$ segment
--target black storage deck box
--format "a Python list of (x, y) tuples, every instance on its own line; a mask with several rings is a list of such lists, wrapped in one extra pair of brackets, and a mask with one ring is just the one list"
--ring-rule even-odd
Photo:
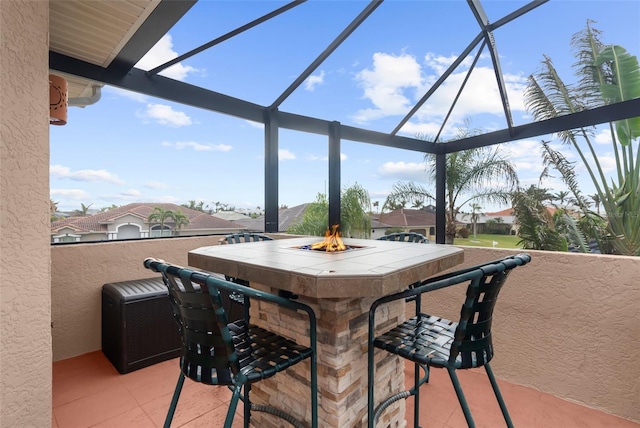
[(127, 373), (163, 361), (180, 356), (181, 342), (166, 287), (160, 277), (106, 284), (102, 287), (102, 351), (120, 373)]

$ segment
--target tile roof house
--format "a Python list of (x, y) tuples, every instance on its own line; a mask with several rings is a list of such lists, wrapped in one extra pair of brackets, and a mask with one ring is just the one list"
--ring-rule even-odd
[[(189, 219), (189, 223), (177, 230), (173, 230), (172, 236), (189, 236), (211, 234), (223, 234), (235, 232), (246, 229), (242, 225), (210, 215), (206, 213), (170, 203), (132, 203), (107, 211), (84, 217), (71, 217), (51, 222), (51, 242), (57, 242), (102, 241), (107, 240), (145, 238), (149, 237), (160, 236), (161, 225), (157, 222), (148, 222), (149, 214), (157, 207), (167, 210), (175, 211), (179, 210)], [(169, 219), (164, 226), (165, 231), (173, 229), (174, 223)], [(166, 231), (164, 236), (168, 236)]]
[(397, 209), (387, 213), (383, 213), (376, 215), (372, 218), (372, 239), (375, 239), (384, 234), (385, 230), (391, 228), (401, 228), (405, 231), (410, 231), (422, 234), (432, 241), (435, 239), (435, 214), (432, 210), (416, 209), (406, 209)]
[[(302, 221), (305, 212), (309, 204), (305, 203), (289, 208), (283, 208), (278, 210), (278, 232), (282, 233), (286, 233), (291, 226)], [(254, 218), (246, 217), (243, 219), (234, 220), (235, 222), (244, 226), (249, 230), (255, 232), (265, 232), (265, 220), (264, 215)]]

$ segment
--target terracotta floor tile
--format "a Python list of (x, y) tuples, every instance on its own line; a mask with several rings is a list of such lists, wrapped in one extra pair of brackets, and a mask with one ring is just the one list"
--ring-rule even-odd
[(177, 358), (125, 374), (120, 377), (121, 381), (140, 405), (145, 404), (167, 394), (172, 394), (176, 385), (180, 371)]
[[(53, 364), (53, 411), (52, 428), (143, 428), (162, 427), (179, 373), (177, 358), (123, 375), (119, 374), (100, 351)], [(638, 424), (525, 387), (498, 381), (514, 423), (519, 428), (640, 428)], [(212, 387), (186, 379), (172, 427), (192, 428), (221, 426), (226, 414), (231, 393), (226, 387)], [(467, 426), (446, 370), (433, 368), (429, 384), (421, 388), (421, 428), (463, 428)], [(459, 377), (478, 427), (494, 428), (506, 426), (484, 369), (469, 371), (459, 371)], [(413, 427), (413, 397), (406, 400), (408, 428)], [(405, 369), (405, 381), (408, 387), (413, 381), (412, 364)], [(243, 426), (241, 402), (234, 423), (234, 428)]]
[(118, 386), (120, 381), (119, 373), (110, 364), (101, 352), (93, 352), (95, 353), (86, 354), (76, 358), (60, 361), (53, 364), (52, 375), (52, 384), (53, 388), (56, 392), (53, 397), (53, 407), (57, 407), (64, 404), (71, 402), (87, 395), (90, 395), (103, 389)]
[(91, 428), (123, 428), (127, 427), (136, 428), (156, 428), (156, 426), (149, 416), (144, 411), (141, 407), (136, 407), (131, 410), (118, 415), (101, 423), (96, 424)]
[[(182, 390), (173, 420), (172, 426), (181, 426), (186, 423), (201, 416), (210, 411), (222, 406), (226, 409), (228, 401), (227, 399), (228, 395), (225, 387), (210, 386), (197, 383), (187, 379)], [(173, 393), (172, 392), (147, 403), (142, 406), (145, 411), (157, 426), (162, 426), (170, 404)]]
[(138, 405), (133, 397), (121, 383), (118, 386), (106, 388), (101, 391), (60, 406), (53, 409), (57, 422), (61, 428), (70, 428), (75, 427), (79, 428), (90, 427), (129, 411), (135, 409)]
[(59, 375), (63, 376), (69, 372), (77, 370), (90, 369), (95, 370), (98, 366), (113, 367), (101, 351), (96, 351), (71, 358), (54, 362), (52, 369), (53, 376)]
[[(225, 420), (228, 408), (226, 404), (218, 407), (213, 410), (206, 413), (201, 416), (186, 423), (180, 428), (201, 428), (222, 427)], [(237, 412), (233, 422), (232, 428), (239, 428), (243, 427), (243, 415)]]

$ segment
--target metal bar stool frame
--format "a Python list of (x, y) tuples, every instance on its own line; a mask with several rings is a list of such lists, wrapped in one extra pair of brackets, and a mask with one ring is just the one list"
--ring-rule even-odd
[[(420, 386), (428, 382), (430, 367), (446, 368), (455, 390), (469, 428), (475, 424), (455, 370), (484, 366), (508, 428), (514, 427), (489, 363), (494, 353), (491, 332), (492, 315), (499, 293), (509, 274), (514, 268), (528, 263), (532, 258), (527, 254), (520, 254), (425, 280), (418, 287), (380, 298), (371, 305), (369, 313), (368, 364), (368, 427), (372, 428), (384, 409), (397, 400), (414, 396), (414, 427), (419, 428), (419, 408)], [(396, 393), (384, 400), (375, 409), (374, 386), (375, 370), (374, 353), (376, 347), (414, 362), (414, 385), (410, 390)], [(454, 322), (421, 312), (421, 294), (466, 282), (469, 282), (459, 322)], [(400, 299), (415, 301), (415, 316), (381, 335), (375, 336), (375, 313), (379, 306)], [(426, 374), (420, 378), (420, 369)]]
[[(310, 359), (311, 428), (318, 428), (317, 341), (316, 317), (312, 308), (304, 304), (230, 282), (206, 273), (166, 263), (160, 259), (149, 258), (144, 261), (144, 267), (161, 274), (168, 289), (182, 343), (180, 362), (181, 370), (163, 427), (170, 428), (186, 376), (203, 384), (228, 386), (233, 392), (223, 428), (231, 428), (239, 400), (244, 402), (244, 427), (248, 428), (252, 410), (270, 413), (287, 421), (297, 428), (305, 426), (291, 416), (270, 406), (253, 404), (249, 398), (251, 384), (261, 381), (305, 360)], [(305, 347), (269, 331), (251, 324), (246, 319), (229, 323), (220, 296), (220, 290), (240, 293), (253, 299), (272, 303), (289, 310), (306, 312), (309, 320), (309, 346)]]

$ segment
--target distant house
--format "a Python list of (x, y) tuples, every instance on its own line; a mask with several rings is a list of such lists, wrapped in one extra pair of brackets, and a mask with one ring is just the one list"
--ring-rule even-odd
[[(294, 207), (279, 209), (278, 214), (278, 232), (285, 234), (292, 225), (300, 223), (309, 204), (305, 203)], [(233, 221), (244, 226), (247, 230), (255, 232), (265, 232), (265, 219), (264, 214), (260, 216), (255, 218), (246, 217), (243, 219), (234, 219)]]
[(386, 230), (393, 228), (399, 228), (407, 232), (416, 232), (424, 235), (432, 241), (435, 241), (435, 212), (430, 209), (403, 209), (392, 210), (391, 212), (378, 214), (372, 217), (372, 239), (376, 239), (385, 234)]
[[(380, 236), (384, 235), (387, 230), (392, 228), (415, 232), (423, 234), (431, 240), (435, 240), (435, 212), (429, 207), (422, 209), (400, 209), (392, 211), (388, 213), (372, 214), (371, 219), (371, 238), (375, 239)], [(303, 221), (305, 211), (310, 204), (306, 203), (290, 208), (280, 209), (278, 213), (278, 232), (285, 233), (294, 225)], [(260, 232), (264, 232), (264, 226), (265, 218), (262, 216), (255, 218), (251, 218), (244, 216), (244, 218), (237, 218), (232, 221), (245, 227), (247, 231)]]
[[(55, 243), (60, 242), (102, 241), (109, 240), (145, 238), (171, 235), (176, 236), (189, 236), (209, 234), (222, 234), (233, 233), (247, 228), (237, 223), (215, 217), (206, 213), (170, 203), (132, 203), (107, 211), (84, 217), (71, 217), (51, 222), (51, 241)], [(179, 210), (189, 219), (189, 223), (175, 231), (171, 219), (164, 224), (164, 234), (160, 222), (149, 222), (148, 217), (155, 207), (173, 211)]]
[[(515, 218), (513, 214), (513, 208), (508, 208), (503, 210), (495, 212), (478, 214), (478, 217), (476, 223), (476, 232), (480, 234), (485, 233), (514, 234), (516, 233), (517, 227), (515, 223)], [(456, 217), (457, 221), (471, 230), (473, 226), (472, 217), (472, 213), (458, 213)], [(492, 222), (498, 218), (499, 223)], [(488, 225), (487, 220), (494, 224)]]

